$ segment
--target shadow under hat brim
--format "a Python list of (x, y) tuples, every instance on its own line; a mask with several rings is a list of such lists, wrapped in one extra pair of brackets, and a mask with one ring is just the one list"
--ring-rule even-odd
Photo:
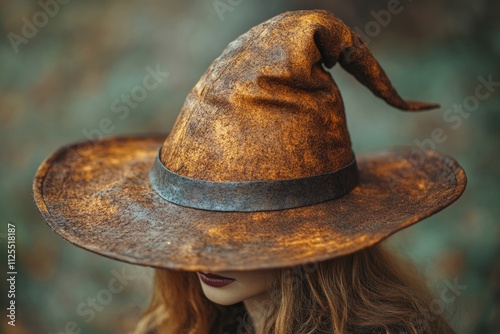
[(454, 202), (464, 191), (466, 183), (465, 173), (455, 160), (435, 151), (415, 148), (397, 148), (359, 156), (357, 160), (361, 181), (354, 190), (340, 198), (314, 205), (278, 211), (244, 212), (222, 212), (194, 209), (173, 204), (163, 199), (150, 187), (148, 175), (166, 135), (152, 136), (111, 138), (93, 142), (78, 143), (61, 148), (41, 165), (36, 175), (33, 188), (36, 205), (49, 226), (66, 240), (80, 247), (111, 258), (139, 265), (195, 271), (249, 270), (263, 268), (286, 267), (329, 259), (354, 252), (377, 243), (398, 231), (434, 214)]

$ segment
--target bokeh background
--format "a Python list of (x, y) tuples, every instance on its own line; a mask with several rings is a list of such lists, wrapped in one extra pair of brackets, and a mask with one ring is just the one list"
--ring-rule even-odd
[[(358, 154), (379, 148), (428, 142), (435, 128), (443, 129), (446, 139), (434, 144), (437, 149), (456, 158), (466, 170), (469, 182), (465, 193), (455, 204), (432, 217), (390, 238), (390, 243), (413, 260), (429, 278), (429, 284), (438, 294), (451, 285), (459, 285), (443, 305), (452, 311), (451, 318), (458, 333), (500, 333), (500, 261), (499, 257), (500, 175), (500, 85), (489, 87), (489, 97), (478, 101), (476, 90), (482, 79), (500, 82), (500, 7), (498, 1), (432, 0), (401, 0), (398, 13), (385, 18), (380, 12), (395, 4), (394, 0), (359, 1), (266, 1), (234, 0), (182, 1), (178, 0), (129, 2), (122, 1), (0, 0), (0, 162), (1, 177), (0, 188), (2, 276), (6, 271), (6, 224), (13, 223), (17, 231), (16, 327), (7, 326), (5, 314), (6, 291), (5, 276), (1, 280), (2, 311), (0, 331), (11, 333), (62, 333), (77, 329), (85, 333), (124, 333), (131, 329), (148, 302), (151, 285), (151, 271), (104, 258), (67, 244), (44, 224), (33, 203), (30, 187), (37, 167), (53, 151), (64, 144), (86, 138), (85, 133), (110, 136), (133, 133), (164, 132), (170, 130), (186, 95), (206, 69), (228, 43), (253, 26), (285, 10), (321, 8), (329, 9), (350, 26), (364, 33), (370, 47), (403, 97), (441, 103), (440, 110), (416, 114), (402, 113), (386, 105), (337, 66), (331, 71), (343, 94), (354, 149)], [(112, 103), (141, 84), (148, 68), (158, 67), (170, 75), (124, 116), (113, 112)], [(88, 306), (118, 273), (122, 274), (125, 288), (90, 313)], [(450, 122), (453, 105), (466, 105), (470, 111)], [(104, 118), (109, 124), (99, 128)]]

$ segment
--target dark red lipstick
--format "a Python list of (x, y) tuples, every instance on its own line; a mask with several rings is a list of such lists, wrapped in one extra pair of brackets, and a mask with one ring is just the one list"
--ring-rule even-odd
[(207, 273), (199, 272), (200, 280), (201, 278), (202, 282), (210, 286), (219, 288), (227, 285), (235, 281), (235, 279), (230, 278), (210, 273)]

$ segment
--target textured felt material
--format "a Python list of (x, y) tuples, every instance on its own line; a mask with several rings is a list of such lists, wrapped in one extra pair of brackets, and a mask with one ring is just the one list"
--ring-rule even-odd
[(343, 102), (338, 88), (330, 75), (322, 66), (331, 67), (337, 62), (377, 95), (395, 107), (406, 110), (417, 110), (433, 108), (435, 104), (405, 101), (401, 99), (384, 72), (360, 37), (330, 12), (317, 10), (289, 12), (279, 15), (251, 29), (230, 44), (212, 64), (189, 94), (171, 133), (165, 142), (161, 160), (167, 168), (181, 175), (194, 178), (215, 181), (246, 181), (291, 179), (330, 172), (342, 168), (353, 159), (350, 140), (346, 124)]
[(36, 174), (33, 188), (36, 205), (51, 228), (72, 243), (97, 253), (128, 262), (159, 267), (206, 271), (239, 270), (288, 266), (334, 258), (372, 245), (401, 229), (419, 221), (446, 207), (460, 196), (466, 185), (465, 173), (454, 160), (435, 151), (403, 148), (356, 156), (360, 182), (353, 190), (340, 198), (312, 205), (284, 210), (248, 212), (225, 212), (196, 209), (174, 204), (163, 199), (151, 188), (148, 176), (160, 148), (162, 164), (177, 174), (195, 179), (221, 182), (232, 181), (266, 181), (294, 179), (331, 172), (344, 167), (352, 161), (353, 155), (340, 92), (324, 66), (330, 67), (338, 62), (374, 93), (395, 107), (405, 110), (430, 109), (437, 105), (402, 100), (377, 62), (361, 39), (332, 14), (324, 11), (286, 12), (257, 26), (230, 44), (219, 58), (215, 60), (188, 96), (170, 135), (115, 138), (63, 147), (44, 162)]
[(464, 172), (454, 160), (435, 151), (421, 151), (415, 148), (400, 148), (378, 152), (368, 155), (359, 155), (357, 160), (361, 183), (348, 194), (338, 199), (315, 205), (286, 210), (244, 213), (207, 211), (179, 206), (164, 200), (149, 185), (148, 175), (164, 137), (144, 137), (112, 138), (91, 144), (87, 143), (61, 148), (42, 164), (37, 173), (34, 184), (35, 201), (42, 215), (53, 230), (71, 243), (102, 255), (132, 263), (160, 267), (207, 271), (256, 269), (287, 266), (328, 259), (364, 248), (378, 242), (399, 230), (421, 220), (446, 207), (458, 198), (465, 188), (466, 180)]

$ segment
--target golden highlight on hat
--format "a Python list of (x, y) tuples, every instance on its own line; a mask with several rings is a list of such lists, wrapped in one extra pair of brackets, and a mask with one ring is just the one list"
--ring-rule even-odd
[[(433, 109), (437, 104), (405, 101), (400, 97), (380, 65), (358, 35), (328, 11), (295, 11), (279, 15), (251, 29), (231, 43), (211, 65), (187, 97), (170, 134), (163, 136), (151, 135), (108, 138), (90, 143), (76, 143), (59, 149), (39, 167), (33, 185), (35, 202), (47, 224), (57, 233), (75, 245), (108, 257), (140, 265), (196, 271), (248, 270), (262, 268), (284, 267), (330, 259), (368, 247), (448, 206), (461, 196), (466, 184), (465, 172), (455, 160), (436, 151), (409, 147), (388, 149), (362, 155), (354, 154), (347, 126), (343, 101), (339, 89), (327, 69), (338, 63), (373, 93), (395, 108), (411, 111)], [(315, 201), (322, 191), (332, 191), (331, 196)], [(250, 203), (251, 210), (239, 210)], [(351, 173), (338, 173), (347, 168)], [(333, 177), (321, 179), (325, 174)]]

